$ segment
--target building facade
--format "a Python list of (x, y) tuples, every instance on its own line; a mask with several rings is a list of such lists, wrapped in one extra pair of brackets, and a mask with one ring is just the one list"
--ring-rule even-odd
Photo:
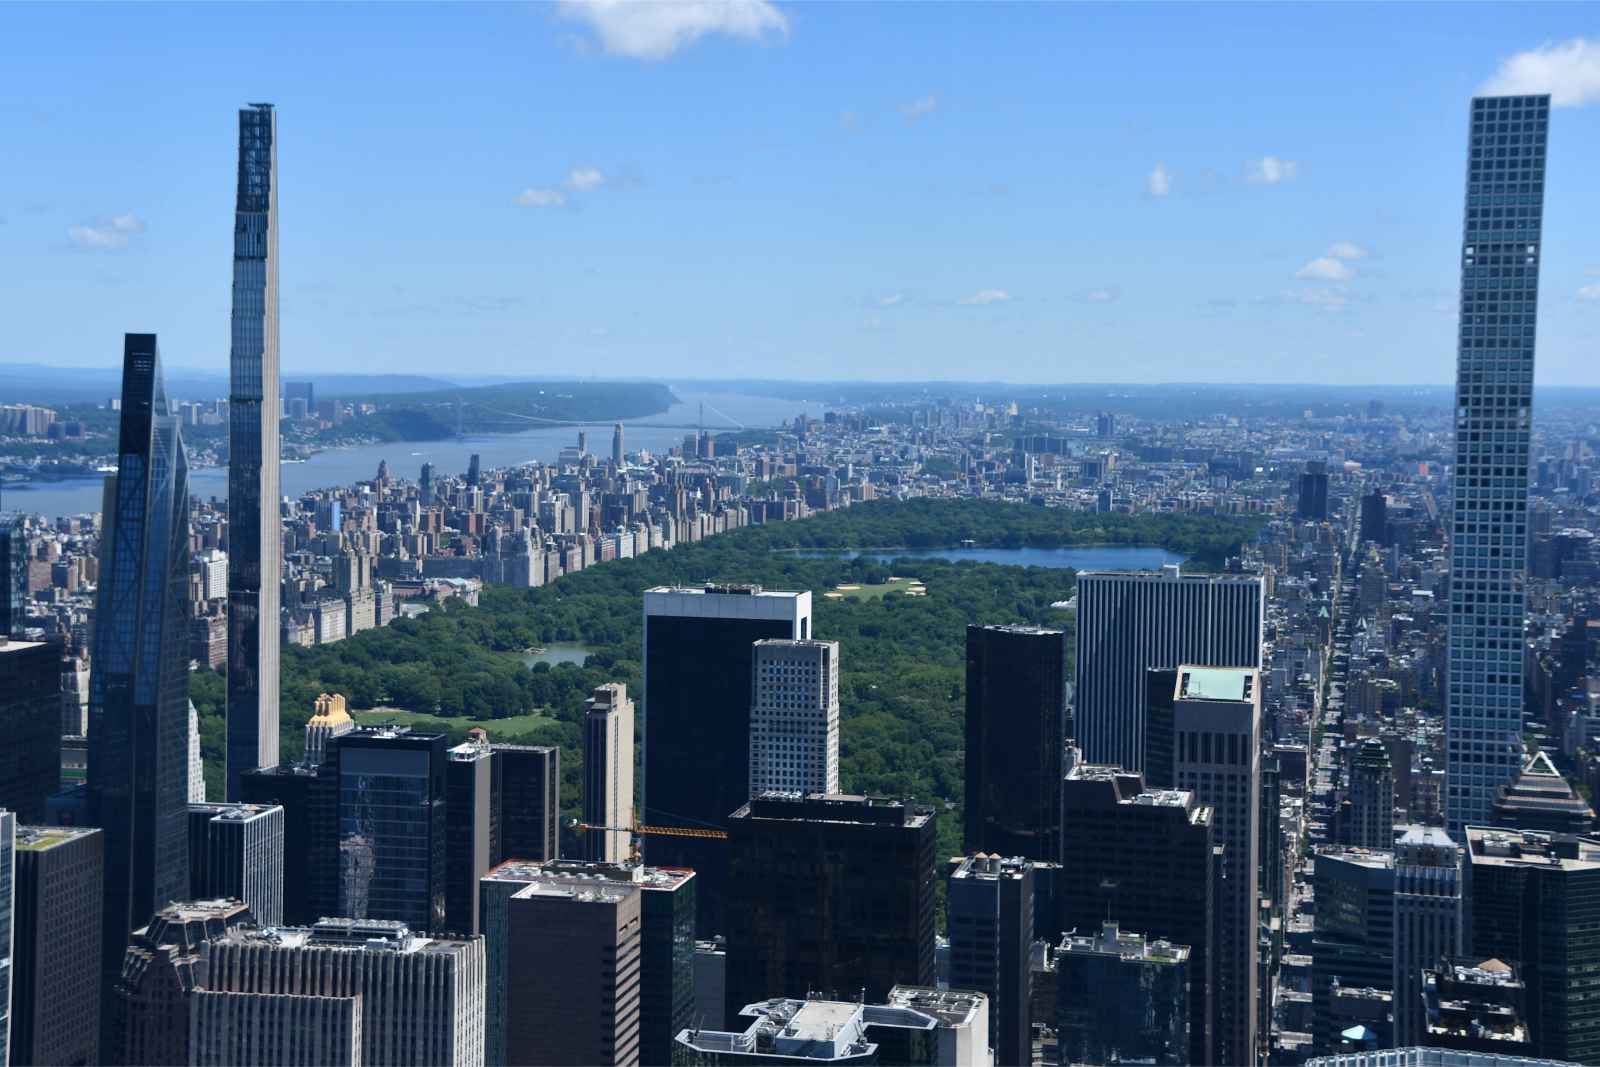
[(254, 920), (266, 926), (283, 923), (285, 831), (285, 809), (277, 804), (189, 804), (189, 854), (190, 882), (188, 900), (229, 898), (241, 900), (250, 910)]
[(98, 829), (23, 826), (16, 833), (11, 972), (11, 1062), (19, 1064), (93, 1064), (99, 1062), (99, 1024), (101, 1005), (100, 931), (104, 872), (103, 835)]
[(839, 644), (833, 641), (766, 639), (753, 643), (749, 776), (751, 797), (772, 790), (808, 793), (838, 793), (839, 764)]
[(1121, 930), (1115, 921), (1106, 921), (1096, 933), (1065, 935), (1053, 956), (1057, 978), (1056, 1020), (1058, 1064), (1129, 1063), (1180, 1065), (1189, 1064), (1189, 948)]
[(21, 822), (42, 824), (46, 819), (46, 800), (59, 786), (61, 705), (62, 649), (59, 643), (16, 640), (0, 636), (0, 734), (6, 741), (0, 748), (0, 807), (13, 811)]
[(494, 862), (512, 859), (540, 861), (558, 858), (560, 854), (560, 753), (557, 747), (493, 744), (493, 773), (499, 782), (493, 787), (501, 802), (500, 842)]
[(494, 793), (493, 754), (484, 732), (475, 728), (465, 742), (448, 750), (446, 772), (446, 853), (445, 928), (461, 936), (482, 933), (479, 911), (479, 881), (491, 868), (498, 845), (500, 805)]
[(947, 927), (950, 950), (950, 988), (982, 992), (989, 1001), (989, 1029), (997, 1062), (1005, 1065), (1031, 1063), (1032, 944), (1035, 934), (1034, 909), (1035, 892), (1033, 863), (1021, 858), (1003, 859), (994, 855), (978, 854), (964, 858), (951, 873), (947, 883)]
[(445, 918), (446, 792), (446, 739), (444, 734), (418, 734), (405, 727), (360, 728), (340, 738), (336, 749), (337, 779), (338, 913), (346, 918), (394, 920), (423, 931), (442, 930)]
[(1422, 1009), (1422, 972), (1461, 953), (1463, 928), (1462, 850), (1441, 827), (1406, 826), (1394, 844), (1394, 974), (1393, 978), (1395, 1042), (1400, 1046), (1425, 1044), (1427, 1022)]
[(630, 858), (634, 807), (635, 725), (634, 706), (622, 683), (609, 683), (596, 688), (587, 703), (584, 722), (583, 774), (583, 818), (591, 826), (625, 828), (614, 830), (590, 830), (585, 839), (586, 859), (619, 864)]

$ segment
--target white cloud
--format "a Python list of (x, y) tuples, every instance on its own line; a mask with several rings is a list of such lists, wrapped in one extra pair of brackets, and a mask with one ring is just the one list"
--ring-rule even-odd
[(1000, 289), (984, 289), (964, 298), (958, 302), (964, 305), (984, 305), (1005, 302), (1012, 298), (1007, 291)]
[(1150, 196), (1159, 198), (1168, 196), (1171, 190), (1173, 176), (1163, 163), (1158, 163), (1147, 178), (1146, 185), (1147, 191)]
[(879, 298), (877, 301), (878, 306), (883, 307), (892, 307), (901, 304), (904, 300), (904, 294), (900, 293), (894, 293)]
[(1354, 276), (1355, 271), (1340, 259), (1328, 256), (1314, 259), (1309, 262), (1296, 273), (1296, 278), (1327, 281), (1346, 281)]
[(1342, 241), (1334, 244), (1327, 250), (1326, 255), (1341, 260), (1356, 260), (1365, 258), (1370, 254), (1368, 249), (1352, 242)]
[(1296, 178), (1298, 170), (1298, 162), (1268, 155), (1256, 160), (1248, 161), (1245, 166), (1247, 180), (1256, 184), (1275, 185)]
[(719, 34), (757, 42), (770, 36), (786, 36), (790, 27), (787, 17), (769, 0), (561, 0), (559, 11), (563, 17), (585, 23), (608, 54), (649, 61), (660, 61), (705, 36)]
[(564, 184), (570, 189), (577, 191), (586, 191), (604, 184), (606, 177), (600, 170), (590, 167), (572, 169)]
[(131, 213), (96, 221), (92, 224), (68, 227), (68, 237), (74, 244), (83, 249), (100, 251), (121, 249), (127, 246), (132, 238), (145, 230), (144, 222)]
[(1579, 299), (1587, 301), (1600, 301), (1600, 283), (1591, 283), (1580, 288), (1577, 293)]
[(563, 206), (566, 201), (566, 195), (558, 189), (542, 188), (527, 188), (517, 196), (516, 203), (521, 206), (541, 208)]
[(939, 103), (937, 96), (933, 95), (928, 95), (901, 105), (899, 109), (907, 121), (915, 121), (932, 114), (937, 110)]
[(1554, 107), (1577, 107), (1600, 99), (1600, 42), (1579, 37), (1559, 43), (1547, 43), (1538, 48), (1518, 53), (1502, 61), (1495, 74), (1479, 90), (1479, 95), (1510, 95), (1549, 94)]
[(1114, 287), (1091, 290), (1083, 297), (1087, 301), (1093, 303), (1103, 303), (1114, 302), (1120, 298), (1120, 290)]

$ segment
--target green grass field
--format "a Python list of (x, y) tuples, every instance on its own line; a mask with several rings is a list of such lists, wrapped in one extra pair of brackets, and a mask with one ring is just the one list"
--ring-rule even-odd
[(465, 716), (447, 717), (412, 712), (396, 708), (381, 707), (350, 712), (358, 725), (367, 726), (385, 723), (443, 731), (455, 736), (463, 734), (472, 727), (483, 727), (492, 742), (525, 743), (533, 744), (552, 743), (541, 739), (547, 733), (552, 733), (556, 722), (545, 714), (539, 712), (480, 722)]
[(870, 600), (880, 599), (891, 593), (906, 593), (910, 591), (923, 589), (921, 581), (913, 578), (891, 577), (887, 582), (880, 584), (858, 585), (842, 585), (823, 595), (830, 599)]

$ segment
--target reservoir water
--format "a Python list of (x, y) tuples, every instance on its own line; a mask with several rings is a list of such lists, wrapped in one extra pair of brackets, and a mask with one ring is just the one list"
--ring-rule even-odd
[(812, 558), (868, 558), (887, 561), (903, 558), (922, 559), (934, 558), (954, 561), (1072, 569), (1082, 571), (1154, 571), (1166, 564), (1181, 564), (1188, 557), (1157, 547), (1131, 546), (1090, 546), (1052, 549), (1023, 547), (1017, 548), (869, 549), (821, 550), (795, 549), (791, 554)]
[[(346, 486), (375, 477), (379, 463), (386, 460), (393, 476), (416, 481), (424, 461), (446, 476), (466, 472), (470, 456), (477, 452), (485, 469), (556, 459), (561, 449), (575, 444), (580, 426), (539, 428), (516, 434), (483, 435), (428, 442), (396, 442), (325, 450), (302, 462), (284, 463), (281, 468), (281, 493), (294, 498), (312, 489)], [(681, 401), (664, 413), (624, 422), (625, 448), (630, 452), (643, 449), (659, 453), (681, 443), (690, 430), (677, 428), (697, 422), (700, 402), (706, 405), (706, 427), (713, 432), (733, 430), (730, 419), (750, 428), (772, 428), (801, 413), (820, 419), (825, 409), (822, 403), (751, 395), (689, 391), (680, 387), (675, 390)], [(96, 477), (14, 484), (6, 483), (4, 506), (51, 517), (100, 511), (103, 480)], [(226, 499), (227, 468), (190, 470), (190, 493), (197, 500)], [(608, 457), (611, 445), (611, 422), (584, 426), (590, 452)]]

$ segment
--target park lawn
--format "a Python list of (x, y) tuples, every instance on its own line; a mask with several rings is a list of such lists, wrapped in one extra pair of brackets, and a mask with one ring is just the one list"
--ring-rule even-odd
[(852, 600), (878, 600), (891, 593), (905, 593), (913, 589), (923, 589), (923, 584), (919, 579), (904, 577), (892, 576), (886, 582), (879, 584), (847, 584), (838, 586), (833, 592), (840, 594), (840, 598)]

